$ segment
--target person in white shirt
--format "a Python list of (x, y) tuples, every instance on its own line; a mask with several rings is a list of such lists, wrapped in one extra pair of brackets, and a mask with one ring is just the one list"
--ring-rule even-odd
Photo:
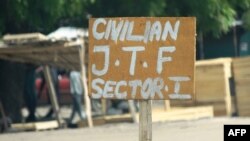
[(82, 103), (82, 95), (83, 91), (81, 79), (81, 75), (80, 72), (75, 71), (71, 71), (70, 74), (70, 91), (72, 95), (73, 100), (73, 104), (72, 111), (69, 121), (69, 123), (73, 123), (72, 122), (76, 113), (78, 113), (78, 116), (79, 114), (81, 120), (84, 120), (86, 117), (86, 115), (84, 111), (83, 112)]

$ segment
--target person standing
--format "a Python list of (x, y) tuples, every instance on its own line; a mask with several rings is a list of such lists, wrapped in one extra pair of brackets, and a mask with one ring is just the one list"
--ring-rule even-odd
[(29, 114), (26, 120), (26, 122), (32, 122), (36, 121), (36, 115), (35, 117), (37, 103), (35, 85), (35, 66), (31, 65), (32, 64), (27, 64), (26, 67), (25, 75), (24, 90), (24, 98), (27, 108), (29, 112)]
[(82, 103), (82, 95), (83, 91), (81, 79), (81, 75), (80, 72), (75, 71), (71, 71), (70, 74), (70, 91), (72, 96), (73, 102), (71, 115), (69, 119), (69, 123), (72, 123), (73, 120), (76, 113), (77, 113), (82, 121), (86, 118), (86, 115), (84, 111), (83, 112)]

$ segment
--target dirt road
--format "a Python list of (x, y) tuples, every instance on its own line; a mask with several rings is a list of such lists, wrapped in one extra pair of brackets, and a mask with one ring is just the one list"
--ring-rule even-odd
[[(90, 129), (86, 128), (74, 129), (53, 130), (49, 131), (31, 132), (27, 132), (4, 134), (0, 134), (0, 141), (138, 141), (138, 124), (124, 123), (119, 124), (113, 124), (96, 127)], [(214, 118), (212, 119), (206, 119), (191, 121), (187, 121), (156, 123), (153, 124), (153, 141), (206, 141), (223, 141), (223, 124), (250, 124), (250, 118)]]

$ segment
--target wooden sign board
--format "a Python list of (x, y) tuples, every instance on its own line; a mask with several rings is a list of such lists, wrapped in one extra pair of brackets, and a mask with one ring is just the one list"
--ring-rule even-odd
[(194, 72), (196, 33), (196, 19), (193, 17), (164, 17), (158, 18), (152, 17), (142, 17), (138, 18), (91, 18), (89, 21), (89, 89), (91, 97), (97, 99), (101, 98), (116, 99), (155, 99), (159, 100), (164, 99), (176, 99), (184, 100), (193, 98), (194, 90)]

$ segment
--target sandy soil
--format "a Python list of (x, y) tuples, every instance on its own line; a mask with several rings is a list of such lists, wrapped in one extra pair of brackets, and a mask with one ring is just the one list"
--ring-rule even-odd
[[(121, 123), (119, 124), (112, 124), (100, 126), (89, 129), (90, 128), (67, 129), (53, 130), (49, 131), (29, 132), (12, 133), (4, 134), (0, 134), (0, 141), (88, 141), (86, 140), (93, 141), (138, 141), (138, 124), (126, 123)], [(153, 124), (153, 141), (214, 141), (223, 141), (223, 124), (250, 124), (250, 118), (214, 118), (212, 119), (204, 119), (192, 121), (166, 122)]]

